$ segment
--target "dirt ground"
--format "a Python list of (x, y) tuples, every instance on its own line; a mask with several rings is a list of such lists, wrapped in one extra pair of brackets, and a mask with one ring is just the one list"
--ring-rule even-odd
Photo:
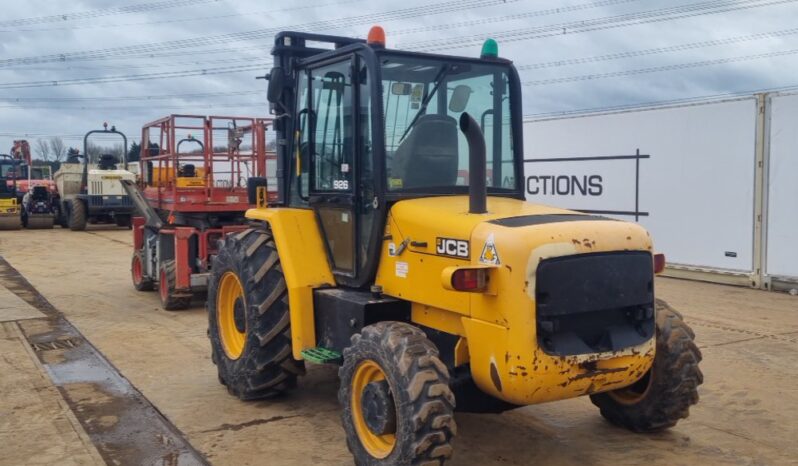
[[(277, 400), (243, 403), (231, 397), (217, 381), (206, 333), (206, 316), (201, 302), (184, 312), (161, 311), (156, 294), (135, 292), (130, 283), (131, 232), (93, 228), (86, 232), (48, 231), (0, 232), (0, 255), (12, 266), (104, 356), (111, 365), (211, 463), (221, 465), (351, 465), (339, 420), (336, 368), (312, 366), (294, 394)], [(704, 385), (700, 387), (701, 400), (687, 419), (668, 432), (652, 435), (633, 434), (607, 424), (586, 398), (522, 408), (499, 415), (459, 415), (453, 465), (599, 465), (654, 464), (663, 465), (726, 464), (731, 465), (798, 464), (798, 297), (739, 288), (660, 278), (657, 293), (682, 312), (695, 331), (703, 356)], [(0, 465), (49, 464), (97, 464), (104, 439), (92, 425), (123, 420), (91, 417), (92, 394), (64, 403), (69, 391), (54, 389), (47, 372), (20, 340), (24, 329), (43, 318), (10, 297), (7, 283), (0, 285), (0, 348), (0, 442), (3, 446)], [(113, 464), (138, 464), (135, 454), (114, 457)], [(191, 464), (191, 458), (171, 457), (158, 464)]]

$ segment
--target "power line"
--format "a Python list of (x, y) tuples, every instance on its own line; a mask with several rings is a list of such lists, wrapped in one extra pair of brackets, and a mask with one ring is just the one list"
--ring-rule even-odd
[[(179, 18), (167, 20), (148, 21), (131, 23), (125, 23), (77, 26), (46, 28), (24, 29), (8, 29), (0, 30), (0, 33), (33, 32), (44, 32), (60, 30), (71, 30), (96, 29), (119, 28), (133, 26), (158, 25), (212, 20), (216, 21), (220, 19), (236, 17), (270, 14), (281, 12), (325, 7), (343, 4), (360, 2), (364, 0), (341, 0), (326, 3), (267, 10), (225, 14), (190, 18)], [(205, 0), (208, 1), (219, 1), (217, 0)], [(0, 26), (4, 26), (1, 22)]]
[(554, 61), (518, 66), (517, 69), (522, 70), (532, 70), (571, 65), (575, 65), (651, 55), (709, 47), (728, 45), (764, 39), (781, 37), (798, 34), (798, 28), (777, 31), (760, 33), (714, 40), (705, 41), (682, 44), (671, 46), (615, 53), (596, 56)]
[(744, 61), (785, 56), (798, 54), (798, 49), (789, 50), (718, 59), (668, 65), (638, 69), (626, 70), (613, 72), (581, 75), (523, 82), (523, 86), (537, 86), (591, 80), (638, 75), (666, 71), (689, 69)]
[[(568, 116), (596, 114), (655, 107), (667, 107), (676, 105), (709, 103), (726, 99), (748, 97), (760, 93), (788, 92), (798, 90), (798, 84), (792, 85), (712, 94), (682, 98), (651, 101), (621, 105), (584, 108), (561, 111), (530, 113), (524, 115), (525, 119), (541, 120)], [(0, 132), (0, 137), (16, 138), (60, 137), (67, 140), (82, 140), (84, 134), (49, 134), (25, 130), (21, 131), (10, 131)]]
[(181, 77), (213, 75), (237, 73), (241, 72), (263, 70), (267, 65), (263, 63), (254, 63), (256, 64), (243, 65), (235, 67), (223, 67), (150, 73), (134, 75), (122, 75), (45, 81), (26, 81), (0, 84), (0, 89), (13, 89), (47, 87), (54, 87), (89, 84), (99, 84), (172, 78)]
[(641, 102), (630, 104), (611, 106), (595, 107), (561, 111), (545, 112), (524, 115), (524, 119), (532, 119), (537, 121), (577, 115), (583, 115), (618, 112), (653, 107), (659, 107), (666, 108), (672, 106), (679, 105), (692, 104), (696, 105), (735, 98), (749, 97), (761, 93), (765, 93), (786, 92), (798, 90), (798, 84), (779, 87), (764, 88), (742, 91), (736, 91), (683, 98)]
[[(643, 22), (639, 21), (627, 24), (578, 30), (579, 27), (585, 27), (590, 22), (612, 20), (616, 22), (630, 19), (629, 15), (597, 18), (589, 20), (541, 26), (531, 29), (519, 30), (529, 32), (531, 37), (503, 38), (504, 41), (528, 40), (562, 35), (575, 33), (630, 26), (652, 22), (666, 21), (698, 16), (698, 13), (674, 17), (658, 18)], [(443, 24), (391, 31), (390, 36), (471, 26), (496, 22), (510, 21), (514, 19), (585, 9), (595, 6), (604, 6), (604, 2), (595, 2), (554, 9), (542, 10), (526, 13)], [(147, 59), (198, 54), (236, 53), (247, 50), (262, 50), (269, 45), (257, 45), (253, 46), (239, 47), (234, 49), (226, 48), (156, 52), (145, 52), (120, 56), (99, 56), (95, 58), (83, 58), (80, 60), (128, 60), (132, 58), (142, 58)], [(792, 2), (796, 0), (771, 1), (763, 4), (745, 5), (754, 2), (760, 2), (765, 0), (748, 0), (741, 2), (732, 2), (716, 0), (715, 1), (676, 7), (681, 8), (690, 7), (696, 9), (704, 9), (708, 6), (729, 5), (734, 6), (716, 11), (705, 12), (699, 14), (717, 14), (737, 10)], [(440, 40), (410, 43), (403, 47), (410, 48), (433, 50)], [(499, 33), (489, 33), (442, 40), (460, 39), (458, 40), (471, 39), (475, 42), (481, 42), (486, 37), (497, 37)], [(553, 61), (537, 67), (559, 66)], [(620, 3), (630, 2), (638, 0), (614, 0)], [(291, 25), (274, 30), (292, 29)], [(454, 45), (440, 48), (446, 49), (458, 47)], [(647, 12), (639, 12), (631, 14), (638, 16)]]
[(85, 102), (100, 101), (104, 102), (117, 101), (146, 101), (176, 99), (203, 98), (238, 96), (261, 94), (266, 94), (266, 89), (261, 90), (253, 90), (226, 92), (178, 94), (154, 95), (122, 96), (106, 96), (84, 97), (26, 97), (22, 96), (8, 97), (0, 97), (0, 101), (11, 102), (30, 102), (34, 103), (39, 102)]
[(711, 1), (653, 10), (649, 10), (633, 13), (527, 28), (500, 31), (477, 35), (471, 35), (401, 44), (397, 47), (412, 49), (439, 50), (458, 48), (480, 43), (487, 37), (506, 42), (536, 39), (639, 25), (687, 18), (705, 15), (716, 14), (747, 9), (791, 3), (798, 0), (745, 0), (734, 2), (722, 0)]
[[(433, 30), (440, 30), (471, 26), (475, 25), (509, 21), (565, 13), (635, 2), (642, 0), (603, 0), (594, 2), (573, 5), (489, 18), (484, 18), (476, 20), (422, 27), (394, 30), (390, 31), (391, 37)], [(238, 53), (245, 50), (264, 50), (264, 45), (242, 47), (206, 50), (187, 51), (153, 54), (129, 55), (121, 57), (110, 57), (102, 59), (111, 60), (115, 59), (126, 60), (137, 57), (146, 58), (152, 58), (172, 56), (183, 56), (188, 54)], [(211, 16), (198, 18), (160, 21), (117, 25), (110, 25), (115, 27), (131, 25), (143, 25), (211, 19), (215, 20), (220, 18), (301, 9), (314, 8), (338, 4), (358, 2), (363, 0), (346, 0), (338, 2), (258, 12)], [(44, 71), (72, 69), (70, 66), (65, 68), (37, 68), (32, 70)], [(214, 61), (219, 62), (237, 61), (237, 58)], [(116, 68), (130, 69), (137, 66), (122, 66)], [(53, 29), (38, 29), (32, 31), (44, 31)], [(177, 63), (168, 63), (167, 66), (175, 66)], [(199, 60), (195, 62), (186, 64), (198, 64)], [(26, 68), (27, 71), (33, 68)]]
[(147, 12), (184, 6), (216, 2), (220, 0), (167, 0), (159, 2), (129, 5), (120, 7), (104, 8), (72, 13), (64, 13), (53, 15), (6, 20), (0, 21), (0, 27), (13, 26), (19, 26), (67, 21), (72, 21), (90, 19), (105, 16), (126, 14)]
[[(249, 31), (168, 41), (79, 52), (71, 52), (38, 56), (6, 59), (0, 60), (0, 67), (72, 61), (150, 52), (155, 52), (208, 45), (226, 44), (232, 41), (244, 41), (271, 37), (275, 34), (286, 29), (284, 26)], [(364, 24), (440, 14), (517, 2), (518, 0), (450, 0), (444, 2), (432, 3), (417, 7), (412, 7), (384, 12), (350, 17), (327, 21), (319, 21), (293, 26), (292, 29), (313, 31)]]
[(600, 1), (566, 6), (502, 16), (485, 18), (431, 26), (424, 26), (390, 31), (390, 37), (401, 35), (425, 32), (432, 30), (438, 31), (442, 30), (488, 24), (499, 22), (505, 22), (523, 19), (566, 13), (622, 4), (637, 2), (642, 0), (604, 0)]
[[(437, 31), (499, 22), (503, 22), (584, 10), (589, 9), (636, 2), (641, 0), (604, 0), (600, 1), (573, 5), (502, 16), (444, 24), (440, 24), (403, 29), (392, 30), (388, 33), (392, 37), (422, 32)], [(103, 57), (95, 59), (112, 60), (126, 60), (130, 58), (157, 58), (173, 56), (183, 56), (187, 54), (196, 54), (235, 53), (246, 50), (263, 50), (264, 46), (258, 45), (254, 46), (240, 47), (234, 49), (226, 48), (218, 49), (157, 53), (145, 53), (137, 55), (128, 55), (124, 57)], [(328, 29), (336, 29), (339, 27), (332, 27)], [(282, 31), (286, 28), (276, 28)], [(292, 28), (299, 30), (305, 30), (301, 28)]]
[[(95, 70), (99, 69), (104, 70), (126, 70), (145, 69), (152, 70), (155, 66), (152, 64), (108, 66), (103, 64), (101, 68), (89, 67), (82, 65), (75, 64), (75, 66), (70, 66), (60, 67), (54, 66), (38, 68), (39, 67), (26, 67), (23, 71), (57, 71), (61, 72), (75, 70)], [(166, 63), (157, 63), (158, 67), (200, 66), (206, 64), (237, 63), (241, 63), (244, 57), (238, 56), (233, 58), (227, 58), (197, 59), (189, 61), (170, 61)], [(0, 68), (0, 72), (19, 72), (19, 68)]]
[(261, 103), (256, 103), (250, 102), (230, 103), (200, 103), (188, 105), (129, 105), (119, 106), (97, 105), (92, 106), (74, 105), (4, 105), (0, 104), (0, 108), (37, 109), (79, 110), (93, 111), (116, 110), (149, 110), (204, 109), (227, 108), (263, 108), (265, 114), (266, 106), (265, 102)]
[[(533, 28), (539, 38), (546, 34), (551, 35), (553, 29), (567, 28), (589, 30), (599, 28), (628, 26), (634, 24), (708, 14), (713, 14), (732, 10), (792, 2), (797, 0), (747, 0), (735, 3), (731, 7), (729, 2), (715, 0), (713, 1), (635, 13)], [(200, 70), (188, 70), (104, 77), (82, 78), (54, 81), (23, 82), (0, 84), (0, 89), (6, 89), (102, 83), (156, 79), (214, 74), (230, 73), (255, 70), (254, 64), (244, 66), (225, 68), (208, 68)], [(474, 35), (464, 38), (444, 39), (434, 42), (432, 47), (427, 45), (426, 50), (435, 49), (442, 40), (450, 48), (453, 43), (463, 43), (468, 40), (474, 40)], [(494, 36), (512, 40), (512, 36), (519, 36), (517, 30), (504, 33), (494, 34)], [(410, 13), (417, 14), (417, 10), (408, 9), (393, 11), (405, 15)], [(451, 2), (438, 4), (440, 8), (451, 8)], [(431, 42), (423, 42), (418, 44), (424, 49), (423, 45)], [(541, 34), (540, 31), (549, 31)], [(14, 59), (4, 61), (8, 62)]]

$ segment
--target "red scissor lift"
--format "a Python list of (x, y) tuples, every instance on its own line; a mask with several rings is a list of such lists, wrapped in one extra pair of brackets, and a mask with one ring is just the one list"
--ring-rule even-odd
[(131, 270), (133, 283), (137, 290), (146, 291), (158, 288), (163, 308), (167, 310), (187, 309), (195, 293), (205, 291), (213, 256), (217, 253), (217, 242), (226, 235), (247, 229), (244, 212), (250, 207), (247, 182), (251, 178), (265, 179), (267, 168), (276, 162), (276, 152), (267, 149), (267, 134), (272, 123), (271, 119), (240, 117), (171, 115), (145, 125), (142, 130), (140, 167), (142, 176), (137, 190), (127, 189), (143, 216), (133, 218), (134, 248)]

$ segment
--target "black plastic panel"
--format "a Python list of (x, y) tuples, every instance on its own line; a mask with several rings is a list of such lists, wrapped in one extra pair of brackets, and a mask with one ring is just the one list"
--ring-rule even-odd
[(588, 254), (560, 257), (541, 261), (537, 271), (536, 300), (537, 335), (542, 348), (550, 354), (571, 355), (613, 351), (641, 344), (650, 339), (654, 333), (654, 298), (652, 257), (650, 253), (639, 251)]
[(376, 297), (370, 292), (340, 288), (314, 289), (314, 311), (317, 346), (341, 352), (350, 345), (351, 336), (361, 331), (364, 326), (383, 321), (391, 320), (396, 321), (409, 321), (410, 315), (410, 306), (408, 302), (388, 297)]
[(548, 214), (544, 215), (531, 215), (505, 218), (492, 220), (488, 222), (494, 224), (506, 227), (521, 227), (554, 223), (577, 221), (614, 221), (614, 219), (595, 215), (575, 214)]

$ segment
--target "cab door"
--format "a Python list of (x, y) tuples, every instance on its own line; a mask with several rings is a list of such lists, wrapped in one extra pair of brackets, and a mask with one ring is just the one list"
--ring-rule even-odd
[(309, 68), (310, 99), (308, 144), (309, 150), (309, 202), (317, 215), (327, 247), (329, 257), (334, 273), (339, 276), (352, 277), (356, 276), (356, 241), (357, 221), (355, 209), (357, 194), (355, 183), (356, 154), (355, 105), (355, 88), (353, 84), (353, 57)]

